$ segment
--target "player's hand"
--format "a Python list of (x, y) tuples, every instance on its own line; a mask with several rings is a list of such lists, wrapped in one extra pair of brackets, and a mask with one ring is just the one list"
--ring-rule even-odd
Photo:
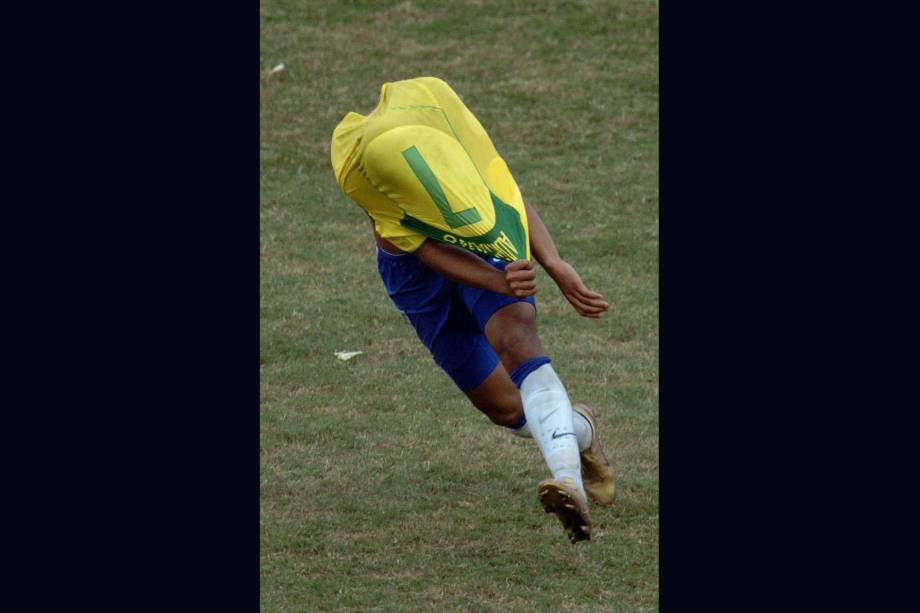
[(552, 264), (551, 269), (547, 270), (563, 294), (579, 315), (590, 318), (600, 319), (603, 313), (610, 307), (601, 294), (588, 288), (573, 267), (563, 260), (558, 260)]
[(505, 280), (510, 290), (510, 294), (519, 298), (524, 298), (536, 293), (536, 274), (533, 268), (532, 262), (528, 260), (517, 260), (506, 265), (505, 270)]

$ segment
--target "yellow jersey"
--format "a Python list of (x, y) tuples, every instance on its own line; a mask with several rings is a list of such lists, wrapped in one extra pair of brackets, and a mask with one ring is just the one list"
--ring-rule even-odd
[(507, 166), (482, 126), (447, 83), (432, 76), (382, 84), (378, 106), (367, 117), (350, 111), (334, 130), (331, 145), (331, 161), (339, 187), (370, 216), (379, 235), (405, 252), (415, 252), (428, 237), (475, 252), (507, 260), (530, 259), (528, 221), (521, 193)]

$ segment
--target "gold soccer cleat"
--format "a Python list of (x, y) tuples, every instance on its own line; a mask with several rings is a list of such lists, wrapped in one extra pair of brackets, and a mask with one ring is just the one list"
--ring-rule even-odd
[(593, 410), (587, 405), (581, 403), (573, 405), (573, 410), (584, 416), (590, 423), (592, 430), (592, 442), (590, 447), (584, 451), (580, 452), (582, 478), (585, 490), (591, 500), (602, 506), (609, 506), (613, 504), (615, 496), (615, 480), (613, 470), (601, 446)]
[(573, 544), (582, 540), (590, 540), (591, 532), (591, 523), (588, 513), (586, 500), (577, 490), (573, 481), (569, 477), (561, 480), (545, 479), (538, 484), (538, 494), (546, 513), (556, 513), (570, 540)]

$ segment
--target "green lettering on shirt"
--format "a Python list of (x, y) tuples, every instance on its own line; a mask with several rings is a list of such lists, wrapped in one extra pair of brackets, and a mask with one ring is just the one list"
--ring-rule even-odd
[(401, 225), (438, 241), (461, 245), (472, 251), (480, 251), (508, 261), (523, 259), (526, 252), (525, 233), (520, 214), (516, 209), (502, 201), (490, 190), (490, 195), (495, 211), (495, 224), (492, 229), (482, 235), (470, 237), (462, 237), (430, 225), (404, 212)]

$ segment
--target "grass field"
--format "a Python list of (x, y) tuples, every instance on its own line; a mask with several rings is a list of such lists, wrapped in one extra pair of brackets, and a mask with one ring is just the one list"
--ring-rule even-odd
[[(308, 2), (261, 0), (260, 389), (260, 586), (262, 611), (356, 610), (469, 610), (650, 611), (658, 609), (658, 11), (655, 1)], [(476, 411), (436, 366), (407, 323), (388, 301), (376, 272), (373, 244), (365, 214), (338, 191), (329, 162), (329, 140), (334, 126), (347, 111), (369, 112), (376, 104), (381, 82), (432, 74), (448, 81), (485, 126), (527, 198), (537, 206), (563, 254), (611, 303), (611, 312), (600, 322), (579, 318), (541, 270), (538, 279), (539, 324), (543, 342), (572, 398), (594, 404), (601, 412), (599, 427), (618, 474), (618, 500), (611, 509), (593, 509), (593, 541), (571, 546), (554, 516), (544, 514), (536, 498), (536, 483), (548, 474), (534, 441), (510, 436)], [(335, 359), (337, 349), (365, 352), (346, 363)]]

